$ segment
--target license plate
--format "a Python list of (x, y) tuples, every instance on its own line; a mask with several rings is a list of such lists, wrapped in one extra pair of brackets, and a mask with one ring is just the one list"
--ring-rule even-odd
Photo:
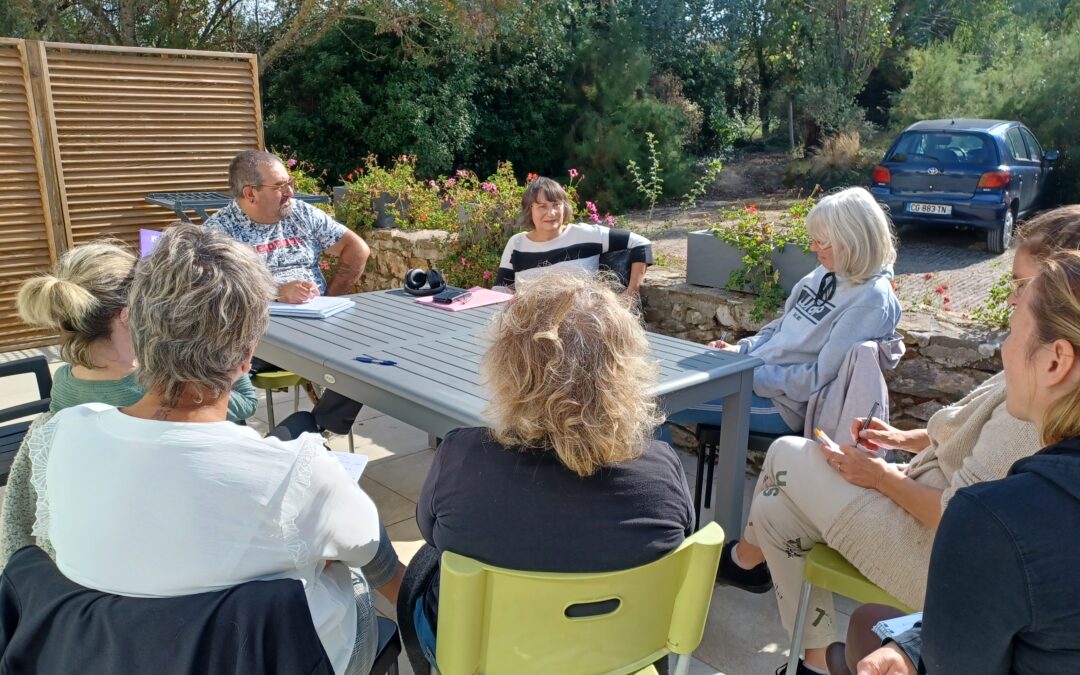
[(908, 203), (906, 206), (908, 212), (941, 215), (951, 215), (952, 209), (951, 205), (930, 204), (920, 203)]

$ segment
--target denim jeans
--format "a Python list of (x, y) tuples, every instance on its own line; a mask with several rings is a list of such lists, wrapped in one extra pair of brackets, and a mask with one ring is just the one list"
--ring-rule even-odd
[(357, 631), (352, 654), (345, 675), (366, 675), (370, 670), (376, 655), (378, 636), (376, 614), (371, 596), (371, 590), (389, 582), (393, 576), (398, 562), (398, 557), (392, 545), (384, 526), (380, 522), (380, 541), (378, 550), (373, 559), (359, 570), (350, 569), (357, 612)]
[(424, 655), (433, 668), (437, 667), (436, 658), (436, 636), (426, 616), (424, 609), (424, 601), (423, 594), (414, 604), (413, 618), (414, 626), (418, 642)]

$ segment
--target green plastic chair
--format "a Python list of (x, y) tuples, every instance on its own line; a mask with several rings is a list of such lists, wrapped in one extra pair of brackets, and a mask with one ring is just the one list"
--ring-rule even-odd
[[(290, 371), (268, 371), (251, 376), (251, 380), (254, 387), (264, 390), (267, 409), (267, 415), (270, 430), (277, 426), (273, 400), (273, 391), (277, 389), (293, 387), (294, 401), (294, 413), (299, 409), (300, 387), (309, 384), (308, 380)], [(347, 439), (350, 453), (354, 453), (354, 438), (351, 428)]]
[(675, 675), (687, 674), (691, 655), (702, 640), (724, 535), (719, 525), (711, 522), (662, 559), (630, 570), (580, 574), (524, 572), (494, 567), (447, 551), (441, 559), (439, 616), (436, 655), (439, 672), (445, 675), (558, 673), (603, 674), (657, 673), (652, 664), (670, 652), (678, 654)]
[(276, 425), (274, 406), (272, 394), (274, 389), (293, 387), (294, 399), (294, 412), (298, 410), (299, 406), (300, 387), (308, 383), (306, 379), (289, 371), (267, 371), (251, 376), (252, 385), (258, 389), (264, 389), (269, 426), (272, 430)]
[(823, 544), (816, 544), (807, 556), (802, 589), (793, 633), (787, 673), (795, 673), (802, 650), (802, 640), (812, 587), (818, 587), (851, 598), (860, 603), (871, 603), (888, 605), (909, 613), (915, 611), (870, 581), (839, 553), (835, 550)]

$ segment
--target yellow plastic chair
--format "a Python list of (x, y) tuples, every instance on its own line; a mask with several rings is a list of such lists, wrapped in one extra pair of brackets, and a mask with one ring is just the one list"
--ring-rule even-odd
[[(273, 393), (274, 389), (293, 387), (294, 413), (299, 409), (300, 388), (310, 382), (306, 379), (289, 371), (268, 371), (251, 376), (251, 380), (254, 387), (264, 390), (267, 409), (268, 424), (270, 429), (276, 427), (275, 413), (273, 399)], [(354, 452), (354, 437), (350, 428), (348, 440), (350, 454)]]
[(787, 673), (795, 673), (801, 653), (803, 632), (812, 588), (817, 587), (851, 598), (860, 603), (871, 603), (889, 605), (910, 614), (913, 610), (871, 582), (838, 552), (823, 544), (816, 544), (807, 556), (802, 589), (793, 633)]
[(719, 525), (710, 523), (661, 560), (626, 571), (574, 574), (525, 572), (493, 567), (447, 551), (441, 561), (439, 617), (436, 656), (439, 672), (445, 675), (558, 673), (603, 674), (657, 673), (652, 664), (672, 651), (678, 655), (675, 675), (687, 674), (692, 653), (701, 642), (709, 608), (724, 535)]

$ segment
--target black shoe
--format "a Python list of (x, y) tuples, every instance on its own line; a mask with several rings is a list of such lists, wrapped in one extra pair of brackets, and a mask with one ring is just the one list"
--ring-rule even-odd
[(743, 569), (732, 560), (732, 550), (739, 540), (733, 540), (725, 544), (723, 548), (716, 579), (718, 584), (736, 587), (749, 592), (761, 594), (770, 591), (773, 586), (770, 573), (766, 563), (761, 563), (749, 570)]
[[(821, 674), (804, 666), (802, 659), (798, 661), (797, 671), (792, 675), (821, 675)], [(787, 675), (787, 663), (778, 668), (775, 672), (776, 675)]]

